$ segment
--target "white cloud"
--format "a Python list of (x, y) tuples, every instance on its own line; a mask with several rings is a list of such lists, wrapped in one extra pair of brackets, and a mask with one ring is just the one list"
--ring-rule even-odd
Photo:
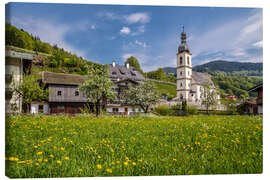
[(138, 12), (140, 13), (135, 13), (125, 16), (125, 20), (129, 23), (131, 24), (136, 23), (148, 23), (150, 20), (150, 18), (148, 14), (146, 13)]
[(120, 29), (120, 34), (126, 34), (126, 35), (130, 33), (131, 31), (129, 27), (122, 27), (121, 31)]
[(96, 26), (95, 25), (91, 25), (90, 28), (90, 29), (95, 30), (96, 28)]
[(56, 44), (60, 47), (65, 49), (65, 50), (83, 57), (86, 58), (86, 56), (87, 52), (77, 48), (68, 43), (65, 39), (65, 37), (67, 33), (74, 30), (73, 27), (65, 25), (66, 24), (61, 24), (58, 22), (49, 21), (44, 19), (39, 18), (27, 17), (12, 17), (11, 20), (11, 24), (17, 26), (15, 27), (21, 28), (32, 34), (36, 36), (39, 36), (41, 40), (49, 43), (53, 45)]
[(261, 48), (263, 47), (263, 41), (257, 41), (259, 42), (255, 42), (253, 45), (254, 47)]
[(136, 44), (144, 48), (148, 47), (146, 46), (148, 45), (144, 42), (141, 42), (137, 40), (135, 40), (135, 44)]

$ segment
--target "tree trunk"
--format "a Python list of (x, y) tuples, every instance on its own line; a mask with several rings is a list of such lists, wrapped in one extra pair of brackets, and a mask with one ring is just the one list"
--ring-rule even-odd
[(99, 105), (100, 104), (96, 103), (96, 117), (100, 116), (99, 115)]
[(148, 113), (148, 110), (149, 106), (147, 106), (145, 110), (145, 113)]

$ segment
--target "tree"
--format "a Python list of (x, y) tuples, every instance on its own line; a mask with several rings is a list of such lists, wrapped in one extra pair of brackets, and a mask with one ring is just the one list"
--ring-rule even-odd
[(128, 58), (125, 63), (129, 63), (129, 65), (135, 68), (137, 69), (135, 70), (137, 70), (142, 73), (143, 73), (143, 72), (138, 61), (135, 57), (132, 56)]
[(96, 116), (100, 115), (101, 104), (102, 105), (106, 107), (106, 102), (108, 101), (112, 101), (116, 98), (116, 94), (114, 90), (112, 88), (112, 83), (109, 78), (109, 73), (108, 75), (107, 68), (109, 67), (105, 66), (100, 68), (94, 68), (90, 66), (88, 66), (88, 75), (84, 83), (83, 84), (79, 86), (79, 90), (81, 90), (87, 98), (87, 100), (95, 105), (96, 112)]
[(212, 82), (211, 84), (208, 80), (206, 83), (204, 83), (200, 90), (201, 90), (201, 94), (202, 104), (203, 105), (206, 107), (207, 113), (208, 114), (209, 114), (209, 110), (210, 108), (215, 106), (216, 104), (217, 106), (217, 94), (216, 90), (212, 87)]
[(145, 81), (145, 82), (138, 85), (129, 85), (129, 87), (124, 92), (121, 98), (122, 99), (124, 100), (124, 103), (134, 106), (139, 106), (143, 109), (144, 113), (147, 113), (149, 109), (150, 106), (158, 102), (160, 98), (153, 83), (150, 81)]
[(48, 89), (44, 90), (44, 85), (40, 85), (38, 82), (39, 77), (34, 75), (25, 75), (24, 74), (22, 83), (18, 85), (15, 85), (14, 91), (15, 91), (21, 95), (23, 103), (26, 105), (27, 114), (30, 110), (30, 103), (34, 100), (39, 101), (43, 101), (48, 99)]

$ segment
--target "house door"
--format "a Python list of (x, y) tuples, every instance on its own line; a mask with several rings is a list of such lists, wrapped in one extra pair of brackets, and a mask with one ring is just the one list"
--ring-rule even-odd
[(128, 115), (128, 109), (129, 108), (125, 107), (125, 114)]

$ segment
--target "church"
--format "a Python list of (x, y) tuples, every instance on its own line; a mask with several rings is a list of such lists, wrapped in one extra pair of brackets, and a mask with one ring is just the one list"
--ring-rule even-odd
[[(187, 36), (183, 26), (183, 30), (181, 34), (181, 44), (179, 45), (177, 55), (176, 53), (177, 59), (177, 92), (177, 101), (185, 101), (189, 104), (192, 105), (201, 106), (203, 96), (202, 98), (203, 84), (204, 86), (206, 82), (210, 83), (210, 89), (212, 90), (216, 90), (216, 88), (213, 83), (209, 74), (192, 71), (192, 55), (190, 51), (189, 47), (187, 43)], [(220, 104), (220, 98), (218, 94), (217, 96), (218, 104)]]

